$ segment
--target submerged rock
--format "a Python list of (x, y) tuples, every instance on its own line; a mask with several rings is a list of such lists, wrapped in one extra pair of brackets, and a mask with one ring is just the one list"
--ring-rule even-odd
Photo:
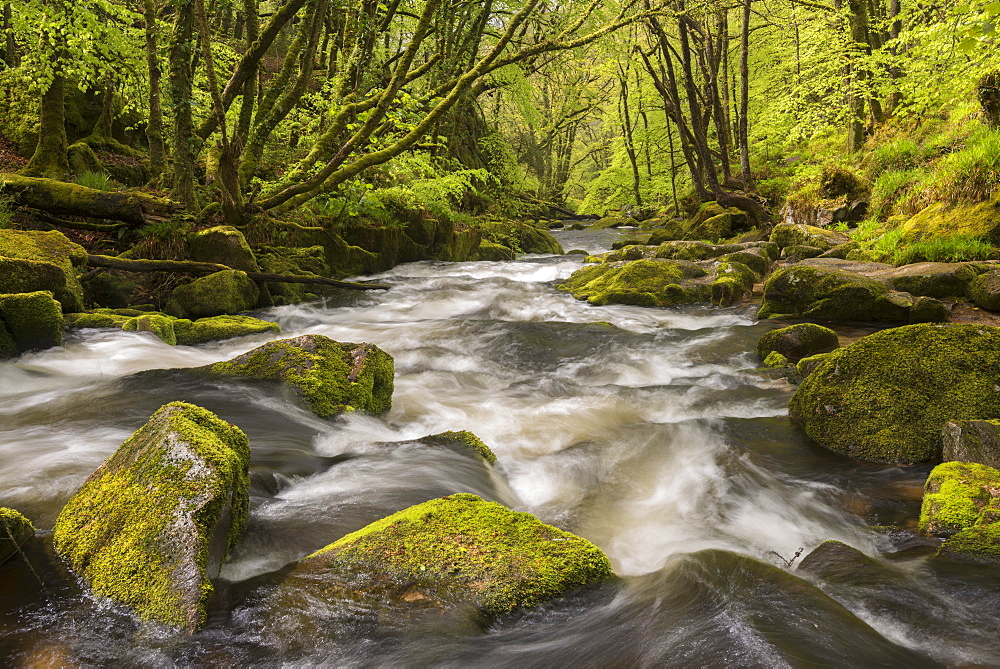
[(83, 311), (83, 289), (75, 269), (86, 264), (88, 252), (80, 246), (72, 242), (61, 233), (54, 231), (46, 232), (0, 229), (0, 293), (32, 292), (42, 290), (50, 290), (66, 312)]
[(213, 374), (280, 382), (290, 389), (317, 415), (328, 418), (344, 412), (356, 410), (377, 415), (387, 412), (391, 407), (394, 371), (393, 358), (373, 344), (338, 342), (321, 335), (303, 335), (298, 337), (270, 342), (228, 361), (211, 364), (196, 369)]
[(811, 552), (798, 564), (797, 571), (808, 573), (835, 584), (868, 585), (887, 585), (895, 581), (905, 580), (906, 576), (897, 569), (867, 555), (853, 547), (836, 540), (826, 540)]
[(0, 294), (0, 359), (12, 357), (28, 351), (46, 349), (62, 344), (63, 319), (60, 305), (47, 290), (27, 293)]
[(978, 463), (1000, 469), (1000, 420), (962, 420), (947, 423), (943, 430), (943, 448), (942, 459), (947, 462), (956, 461)]
[(829, 353), (815, 371), (801, 383), (790, 403), (789, 414), (802, 425), (809, 437), (830, 450), (877, 462), (894, 463), (916, 463), (938, 459), (942, 451), (941, 431), (948, 421), (992, 418), (1000, 415), (1000, 328), (965, 324), (942, 325), (922, 324), (884, 330), (865, 337), (852, 345)]
[(838, 335), (831, 329), (811, 323), (802, 323), (774, 330), (764, 334), (759, 340), (757, 346), (757, 354), (763, 360), (773, 351), (779, 352), (793, 362), (797, 362), (804, 358), (822, 353), (827, 353), (840, 347)]
[(173, 316), (192, 319), (238, 313), (256, 308), (260, 294), (258, 287), (242, 270), (227, 270), (213, 273), (197, 279), (190, 283), (175, 288), (163, 311)]
[[(413, 611), (436, 611), (446, 615), (457, 610), (495, 617), (560, 596), (570, 590), (613, 577), (609, 559), (589, 541), (543, 523), (530, 514), (515, 512), (471, 494), (456, 494), (419, 504), (379, 520), (334, 542), (299, 562), (270, 598), (273, 610), (309, 613), (332, 609), (377, 610), (382, 621), (404, 618)], [(321, 632), (324, 620), (311, 621)]]
[(926, 534), (949, 537), (938, 551), (938, 556), (978, 562), (1000, 563), (1000, 471), (982, 464), (961, 462), (946, 462), (933, 469), (926, 482), (919, 524), (920, 530)]
[(34, 536), (36, 529), (29, 519), (19, 512), (13, 509), (5, 507), (0, 507), (0, 565), (5, 562), (14, 555), (18, 553), (21, 547)]
[(241, 534), (248, 517), (248, 465), (250, 453), (245, 434), (206, 410), (186, 403), (176, 402), (163, 406), (98, 469), (87, 480), (61, 511), (53, 532), (54, 547), (95, 594), (131, 608), (143, 619), (154, 620), (193, 633), (205, 624), (207, 602), (214, 589), (210, 579), (219, 573), (220, 565)]
[(496, 456), (493, 452), (481, 439), (471, 432), (464, 431), (447, 431), (416, 440), (421, 443), (434, 446), (443, 445), (457, 451), (480, 457), (492, 466), (496, 463)]

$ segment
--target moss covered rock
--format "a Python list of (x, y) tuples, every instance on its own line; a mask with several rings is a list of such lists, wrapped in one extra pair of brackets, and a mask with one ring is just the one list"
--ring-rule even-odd
[(483, 239), (480, 243), (478, 254), (478, 259), (484, 261), (500, 261), (513, 260), (516, 255), (509, 247)]
[(790, 402), (789, 412), (815, 441), (830, 450), (877, 462), (894, 463), (926, 462), (940, 457), (942, 450), (941, 430), (948, 421), (992, 418), (1000, 414), (1000, 328), (965, 324), (937, 325), (926, 324), (906, 326), (874, 333), (845, 348), (830, 352), (818, 368), (803, 381)]
[(320, 609), (309, 602), (316, 599), (328, 605), (343, 600), (347, 606), (379, 610), (382, 617), (403, 617), (411, 609), (431, 610), (474, 609), (491, 618), (558, 597), (570, 590), (613, 577), (609, 559), (589, 541), (543, 523), (530, 514), (515, 512), (471, 494), (457, 494), (416, 505), (387, 517), (342, 538), (302, 560), (272, 595), (275, 609)]
[(766, 368), (780, 368), (789, 366), (791, 363), (787, 357), (777, 351), (771, 351), (763, 360), (763, 366)]
[(840, 346), (837, 334), (831, 329), (811, 323), (803, 323), (766, 332), (759, 340), (757, 346), (757, 354), (763, 361), (771, 351), (777, 351), (794, 362), (813, 355), (832, 351)]
[(504, 221), (490, 221), (479, 223), (479, 229), (484, 240), (507, 247), (519, 253), (562, 254), (563, 250), (558, 241), (546, 230), (541, 230), (526, 223), (515, 221), (508, 220)]
[(994, 267), (988, 263), (970, 262), (950, 263), (928, 262), (920, 262), (872, 274), (873, 276), (886, 282), (888, 286), (895, 290), (907, 292), (915, 295), (939, 298), (958, 297), (965, 295), (968, 285), (980, 275)]
[(259, 290), (245, 272), (237, 270), (227, 270), (210, 274), (199, 278), (188, 284), (175, 288), (165, 307), (165, 312), (176, 317), (193, 319), (228, 314), (234, 314), (255, 308), (259, 298)]
[(707, 283), (695, 284), (690, 280), (708, 275), (707, 271), (691, 262), (658, 260), (638, 260), (625, 263), (606, 263), (585, 267), (575, 272), (557, 288), (570, 292), (577, 298), (598, 306), (609, 304), (628, 304), (642, 306), (669, 306), (710, 300), (711, 290)]
[(685, 238), (692, 240), (708, 240), (715, 241), (729, 237), (733, 234), (735, 227), (734, 221), (739, 220), (740, 216), (746, 217), (739, 209), (734, 212), (727, 211), (700, 221), (692, 221), (685, 229)]
[(225, 265), (230, 268), (247, 272), (261, 270), (254, 254), (241, 231), (231, 226), (217, 226), (192, 233), (188, 239), (192, 257), (195, 261), (214, 263)]
[(270, 342), (228, 361), (216, 363), (197, 369), (214, 374), (280, 382), (290, 389), (317, 415), (326, 418), (348, 411), (357, 410), (376, 415), (384, 413), (390, 409), (393, 390), (394, 368), (392, 357), (373, 344), (340, 343), (321, 335), (303, 335), (298, 337)]
[(594, 222), (589, 228), (596, 230), (615, 228), (626, 226), (635, 227), (639, 227), (639, 222), (635, 219), (631, 217), (620, 215), (608, 215)]
[[(322, 246), (316, 245), (304, 248), (271, 246), (260, 247), (256, 254), (257, 261), (263, 271), (277, 274), (330, 277), (331, 271), (326, 261), (326, 252)], [(292, 304), (304, 301), (309, 290), (306, 285), (293, 283), (266, 283), (274, 305)]]
[(796, 365), (796, 370), (800, 376), (804, 378), (816, 370), (829, 353), (821, 353), (802, 358)]
[(34, 537), (36, 529), (29, 519), (19, 512), (13, 509), (5, 507), (0, 507), (0, 565), (19, 552), (22, 546)]
[(920, 532), (936, 536), (950, 536), (965, 528), (1000, 522), (1000, 470), (979, 463), (959, 462), (944, 462), (932, 470), (926, 482), (919, 523)]
[(99, 309), (89, 312), (66, 315), (63, 319), (67, 327), (78, 329), (89, 328), (116, 328), (128, 331), (149, 332), (170, 345), (194, 345), (246, 335), (268, 333), (280, 333), (280, 326), (276, 323), (247, 316), (227, 315), (204, 318), (196, 320), (180, 319), (157, 312), (143, 312), (127, 308), (123, 309)]
[(443, 445), (459, 451), (480, 457), (491, 465), (496, 464), (496, 457), (492, 450), (478, 437), (470, 431), (448, 431), (421, 438), (419, 442), (429, 445)]
[(974, 462), (1000, 469), (1000, 420), (962, 420), (949, 422), (945, 426), (942, 433), (943, 445), (942, 460), (949, 461)]
[(213, 589), (210, 578), (217, 574), (222, 561), (238, 539), (248, 519), (248, 465), (250, 454), (245, 434), (207, 410), (176, 401), (161, 408), (98, 469), (87, 480), (61, 511), (53, 532), (54, 547), (95, 594), (128, 607), (144, 618), (193, 632), (205, 624), (207, 603)]
[(721, 261), (715, 266), (715, 278), (710, 287), (712, 303), (718, 306), (729, 306), (750, 296), (757, 276), (750, 267), (739, 262)]
[(0, 229), (0, 292), (7, 293), (50, 290), (66, 312), (83, 311), (83, 289), (75, 269), (86, 264), (87, 252), (80, 246), (70, 241), (60, 232), (19, 231)]
[(764, 285), (764, 296), (757, 318), (788, 318), (803, 317), (823, 320), (904, 323), (908, 322), (912, 299), (901, 298), (900, 294), (892, 294), (883, 282), (859, 274), (840, 269), (802, 265), (792, 265), (774, 272)]
[(937, 202), (925, 208), (902, 224), (901, 229), (904, 241), (915, 241), (931, 239), (937, 237), (964, 236), (986, 238), (994, 244), (1000, 244), (1000, 198), (992, 201), (973, 204), (959, 204), (955, 205), (945, 202)]
[(782, 248), (793, 246), (806, 246), (815, 247), (825, 251), (850, 241), (846, 235), (830, 230), (803, 224), (783, 223), (775, 226), (768, 240)]
[(177, 319), (172, 326), (176, 334), (176, 344), (192, 346), (212, 341), (223, 340), (246, 335), (270, 333), (280, 334), (280, 328), (278, 323), (263, 320), (247, 316), (233, 315), (224, 315), (190, 321), (186, 319)]
[(658, 245), (664, 242), (684, 239), (685, 232), (681, 223), (673, 220), (667, 220), (662, 223), (662, 228), (653, 232), (646, 242), (649, 245)]
[(1000, 270), (992, 270), (977, 276), (968, 282), (965, 292), (974, 303), (981, 308), (991, 311), (1000, 311)]
[(63, 319), (60, 305), (47, 290), (27, 293), (0, 294), (0, 359), (17, 355), (28, 351), (46, 349), (62, 344)]
[(176, 331), (174, 326), (179, 320), (169, 316), (157, 313), (155, 314), (146, 314), (128, 319), (121, 324), (121, 329), (126, 331), (149, 332), (171, 346), (178, 344)]
[(766, 248), (760, 247), (753, 247), (738, 251), (724, 254), (718, 257), (719, 261), (736, 262), (745, 265), (752, 269), (758, 280), (766, 276), (771, 266), (773, 261), (769, 256)]
[(790, 263), (795, 263), (808, 258), (818, 257), (823, 253), (823, 249), (815, 246), (801, 245), (791, 245), (783, 248), (781, 254), (782, 259)]

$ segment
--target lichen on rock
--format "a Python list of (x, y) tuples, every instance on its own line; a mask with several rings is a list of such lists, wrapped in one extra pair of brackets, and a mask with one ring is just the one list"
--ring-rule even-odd
[(211, 579), (242, 532), (249, 514), (248, 481), (249, 444), (243, 432), (203, 408), (176, 401), (161, 408), (100, 467), (87, 480), (61, 511), (53, 532), (54, 547), (95, 594), (130, 608), (140, 616), (193, 633), (205, 623), (207, 601), (213, 590)]
[(340, 343), (321, 335), (303, 335), (295, 338), (273, 341), (230, 360), (196, 368), (205, 373), (279, 382), (290, 388), (316, 414), (324, 418), (330, 418), (347, 411), (356, 410), (376, 415), (383, 414), (391, 408), (394, 368), (392, 357), (373, 344)]

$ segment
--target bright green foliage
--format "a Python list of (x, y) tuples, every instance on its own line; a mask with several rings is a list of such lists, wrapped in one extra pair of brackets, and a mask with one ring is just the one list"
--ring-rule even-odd
[(199, 369), (214, 374), (280, 382), (292, 389), (314, 413), (324, 418), (330, 418), (346, 411), (356, 410), (377, 415), (387, 412), (391, 407), (394, 370), (392, 357), (373, 344), (340, 343), (320, 335), (304, 335), (296, 338), (273, 341), (229, 361), (216, 363)]
[(533, 606), (577, 588), (614, 577), (607, 557), (589, 541), (543, 523), (530, 514), (515, 512), (471, 494), (456, 494), (410, 507), (347, 535), (303, 560), (278, 590), (292, 593), (298, 588), (325, 590), (328, 578), (332, 595), (336, 593), (337, 575), (362, 571), (380, 576), (379, 580), (389, 584), (403, 580), (425, 600), (441, 607), (472, 604), (491, 617), (507, 614), (515, 609)]
[(919, 528), (921, 532), (939, 536), (950, 536), (965, 528), (1000, 522), (1000, 471), (982, 464), (965, 462), (946, 462), (934, 468), (927, 479), (920, 517)]
[(789, 405), (789, 415), (802, 424), (807, 434), (825, 448), (867, 460), (888, 463), (911, 463), (931, 461), (941, 456), (943, 427), (950, 420), (987, 419), (1000, 415), (1000, 397), (994, 388), (1000, 385), (1000, 328), (965, 324), (945, 325), (922, 324), (880, 331), (826, 355), (822, 363), (798, 388)]
[[(240, 537), (249, 515), (248, 480), (249, 445), (243, 432), (206, 410), (176, 401), (161, 408), (90, 477), (64, 507), (54, 526), (53, 546), (95, 594), (131, 608), (139, 615), (192, 633), (205, 624), (207, 602), (214, 589), (209, 577), (218, 573), (219, 564)], [(221, 543), (213, 540), (218, 532), (226, 539)]]

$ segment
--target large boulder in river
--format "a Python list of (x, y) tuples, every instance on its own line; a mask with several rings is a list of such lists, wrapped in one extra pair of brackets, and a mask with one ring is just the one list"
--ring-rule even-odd
[(338, 342), (321, 335), (303, 335), (298, 337), (270, 342), (228, 361), (215, 363), (197, 369), (211, 374), (280, 382), (292, 391), (316, 414), (325, 418), (355, 410), (377, 415), (387, 412), (391, 407), (394, 373), (393, 358), (373, 344)]
[(977, 463), (946, 462), (932, 469), (926, 483), (918, 529), (927, 534), (949, 538), (939, 549), (938, 556), (981, 562), (1000, 563), (1000, 470)]
[(340, 612), (347, 608), (361, 612), (376, 609), (383, 620), (404, 619), (412, 613), (437, 612), (445, 616), (456, 611), (491, 618), (557, 598), (570, 590), (613, 577), (611, 566), (603, 552), (587, 540), (546, 524), (529, 514), (515, 511), (471, 494), (455, 494), (416, 505), (375, 522), (340, 539), (302, 560), (271, 596), (271, 609), (279, 615), (310, 615), (318, 632), (323, 632), (322, 611)]
[(211, 578), (219, 573), (220, 565), (241, 534), (248, 517), (248, 465), (250, 454), (247, 438), (239, 429), (202, 408), (176, 401), (161, 408), (99, 468), (87, 480), (61, 511), (53, 532), (54, 547), (95, 594), (130, 608), (140, 616), (193, 633), (205, 623), (207, 602), (213, 590)]
[(942, 460), (947, 461), (975, 462), (1000, 469), (1000, 420), (960, 420), (949, 422), (945, 425), (942, 435), (943, 443)]
[(70, 241), (61, 233), (54, 231), (46, 232), (0, 229), (0, 293), (32, 292), (42, 290), (50, 290), (66, 312), (83, 311), (83, 289), (75, 269), (87, 263), (87, 251), (80, 246)]
[(28, 293), (0, 294), (0, 359), (11, 357), (27, 351), (46, 349), (62, 344), (63, 321), (60, 303), (56, 301), (47, 290)]
[(508, 247), (519, 253), (562, 254), (563, 250), (560, 244), (548, 231), (539, 229), (526, 223), (516, 221), (507, 220), (501, 221), (484, 222), (480, 224), (482, 238), (494, 243)]
[(174, 289), (164, 309), (166, 313), (176, 317), (194, 319), (248, 311), (256, 307), (260, 296), (259, 289), (243, 270), (226, 270), (213, 273), (199, 278), (188, 284), (182, 285)]
[(880, 331), (826, 355), (816, 370), (803, 381), (790, 402), (789, 413), (817, 443), (831, 450), (874, 462), (895, 463), (927, 462), (942, 456), (942, 429), (948, 421), (1000, 417), (1000, 328), (965, 324), (943, 325), (921, 324)]
[(260, 271), (257, 261), (242, 232), (233, 226), (217, 226), (193, 233), (189, 238), (188, 242), (193, 260), (197, 261), (221, 264), (230, 268), (247, 272)]
[(830, 329), (813, 323), (802, 323), (774, 330), (764, 334), (758, 342), (757, 349), (758, 356), (763, 360), (772, 352), (780, 353), (792, 362), (797, 362), (803, 358), (818, 354), (832, 351), (840, 346), (837, 333)]
[(29, 519), (19, 512), (13, 509), (5, 507), (0, 507), (0, 565), (19, 552), (22, 546), (34, 536), (36, 529)]

